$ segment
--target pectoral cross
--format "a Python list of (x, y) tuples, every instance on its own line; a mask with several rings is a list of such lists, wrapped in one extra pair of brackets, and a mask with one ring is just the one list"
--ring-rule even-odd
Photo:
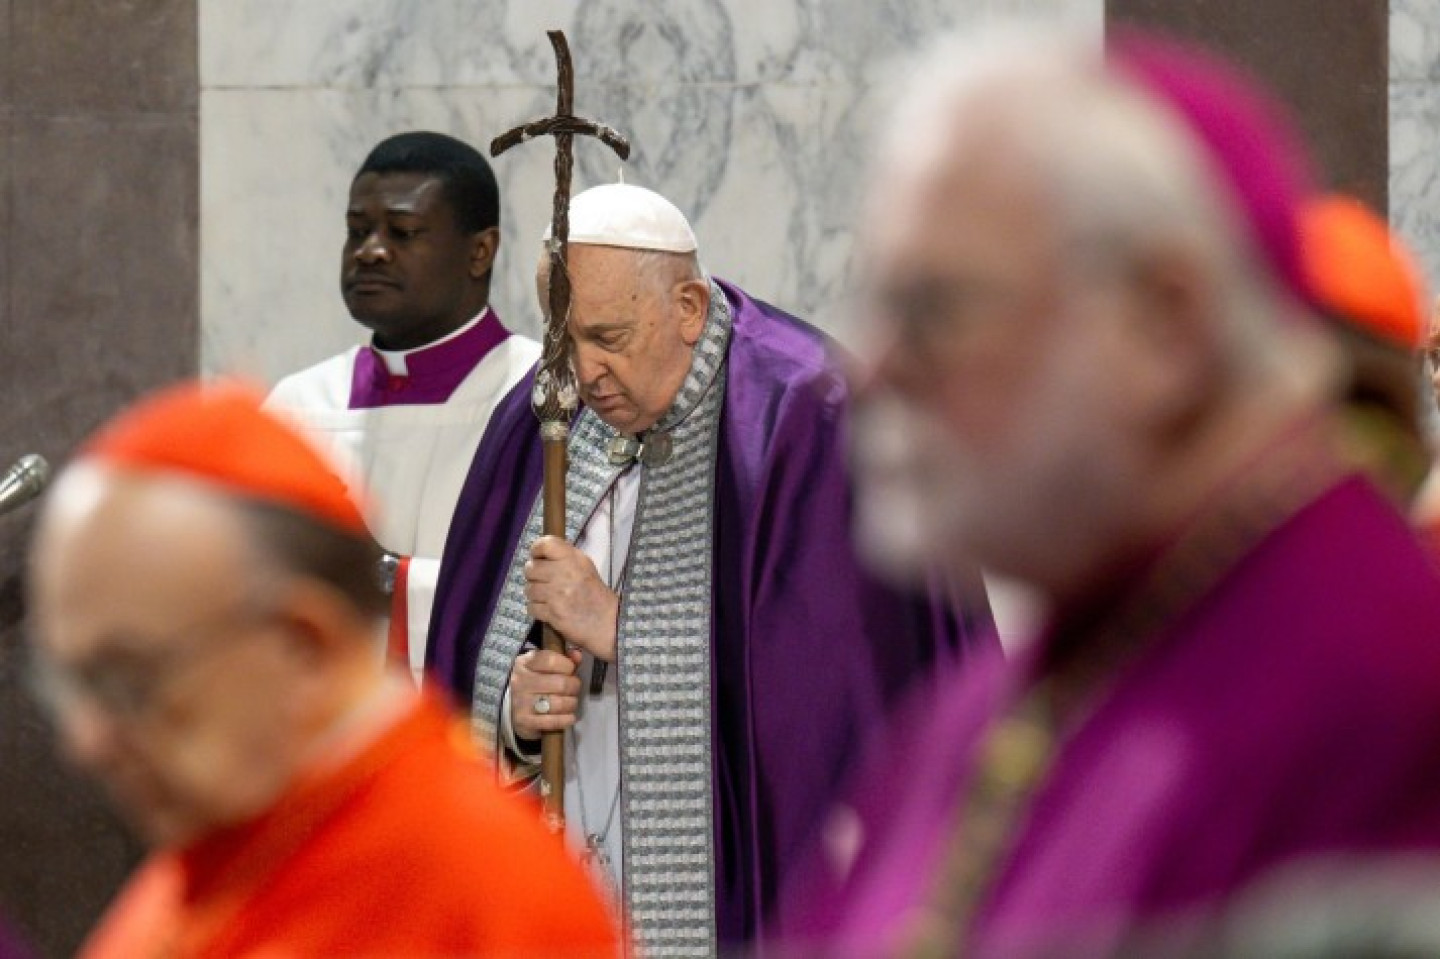
[(595, 833), (591, 833), (586, 836), (585, 843), (585, 850), (582, 854), (582, 862), (588, 866), (600, 869), (613, 881), (612, 862), (606, 850), (603, 837)]

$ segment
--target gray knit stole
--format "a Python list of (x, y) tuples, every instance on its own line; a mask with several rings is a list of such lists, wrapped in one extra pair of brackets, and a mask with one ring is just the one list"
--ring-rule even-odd
[[(674, 454), (664, 465), (643, 467), (617, 642), (624, 842), (624, 904), (646, 957), (698, 957), (715, 955), (711, 679), (711, 625), (714, 483), (731, 316), (724, 294), (712, 281), (709, 314), (688, 375), (669, 411), (655, 429), (670, 432)], [(496, 747), (500, 705), (514, 660), (533, 624), (525, 609), (523, 564), (540, 532), (540, 505), (537, 496), (483, 643), (476, 676), (472, 723), (479, 741)], [(623, 467), (608, 462), (608, 443), (617, 433), (587, 409), (576, 421), (569, 445), (570, 467), (567, 479), (567, 537), (573, 542)]]

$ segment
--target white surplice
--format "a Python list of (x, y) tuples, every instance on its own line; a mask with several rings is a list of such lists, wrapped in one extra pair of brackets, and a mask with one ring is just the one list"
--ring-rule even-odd
[(268, 397), (267, 406), (288, 413), (335, 456), (350, 478), (369, 494), (368, 522), (375, 539), (387, 550), (409, 558), (405, 626), (410, 665), (418, 682), (423, 672), (426, 638), (440, 563), (452, 515), (478, 445), (495, 406), (539, 358), (539, 343), (513, 334), (492, 348), (443, 403), (399, 405), (360, 409), (348, 409), (356, 358), (363, 347), (357, 347), (282, 379)]

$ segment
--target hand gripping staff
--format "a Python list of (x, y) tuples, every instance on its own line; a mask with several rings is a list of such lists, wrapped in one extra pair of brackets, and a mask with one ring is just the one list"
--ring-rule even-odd
[[(555, 166), (556, 183), (549, 246), (548, 312), (545, 321), (542, 355), (532, 394), (532, 406), (539, 420), (543, 449), (543, 534), (565, 537), (565, 481), (569, 424), (578, 403), (578, 390), (570, 360), (567, 330), (571, 290), (567, 269), (568, 218), (573, 160), (573, 138), (578, 135), (596, 136), (625, 161), (631, 150), (627, 139), (609, 126), (573, 115), (573, 64), (563, 31), (546, 32), (557, 58), (558, 94), (555, 115), (525, 123), (493, 139), (490, 148), (492, 158), (536, 136), (554, 136), (556, 145)], [(542, 733), (542, 754), (539, 786), (545, 820), (555, 832), (564, 827), (564, 735), (561, 730)], [(542, 624), (542, 648), (564, 653), (565, 641), (549, 623)]]

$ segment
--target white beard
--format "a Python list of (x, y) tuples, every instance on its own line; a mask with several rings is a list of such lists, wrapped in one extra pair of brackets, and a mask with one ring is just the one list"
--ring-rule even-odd
[(937, 421), (890, 395), (863, 405), (855, 420), (854, 464), (859, 479), (857, 497), (857, 535), (861, 554), (883, 575), (900, 583), (921, 584), (928, 570), (966, 562), (965, 557), (952, 555), (957, 549), (964, 552), (969, 504), (976, 496), (969, 464)]
[(1070, 371), (1042, 383), (1037, 393), (1020, 398), (986, 449), (966, 447), (940, 420), (916, 404), (891, 395), (869, 399), (856, 419), (855, 463), (858, 475), (857, 531), (862, 552), (883, 574), (903, 582), (919, 583), (928, 569), (963, 575), (978, 566), (1035, 585), (1045, 592), (1068, 585), (1106, 547), (1105, 539), (1123, 519), (1132, 486), (1128, 443), (1088, 384), (1071, 382), (1088, 374)]

